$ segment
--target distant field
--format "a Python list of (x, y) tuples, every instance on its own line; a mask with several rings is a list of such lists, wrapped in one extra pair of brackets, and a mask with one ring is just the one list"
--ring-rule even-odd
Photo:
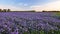
[(0, 34), (60, 34), (60, 12), (0, 12)]

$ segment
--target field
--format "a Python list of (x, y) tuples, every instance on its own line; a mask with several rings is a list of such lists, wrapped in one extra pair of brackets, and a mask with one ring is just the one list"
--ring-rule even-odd
[(0, 12), (0, 34), (60, 34), (60, 12)]

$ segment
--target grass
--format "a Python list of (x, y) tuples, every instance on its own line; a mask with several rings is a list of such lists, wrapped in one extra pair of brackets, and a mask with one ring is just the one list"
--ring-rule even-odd
[(56, 16), (60, 16), (60, 12), (56, 12), (55, 16), (56, 14)]
[[(33, 30), (31, 30), (30, 34), (56, 34), (60, 34), (60, 30), (56, 31), (57, 30), (51, 30), (47, 32), (46, 32), (43, 30), (39, 31)], [(24, 34), (29, 34), (28, 32), (24, 32)]]

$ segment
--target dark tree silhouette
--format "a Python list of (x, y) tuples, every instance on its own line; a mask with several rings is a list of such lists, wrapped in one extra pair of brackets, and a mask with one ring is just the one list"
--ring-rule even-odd
[(2, 9), (0, 9), (0, 12), (2, 12)]
[(3, 9), (3, 12), (7, 12), (7, 10), (5, 9)]
[(11, 9), (7, 9), (8, 13), (10, 10)]

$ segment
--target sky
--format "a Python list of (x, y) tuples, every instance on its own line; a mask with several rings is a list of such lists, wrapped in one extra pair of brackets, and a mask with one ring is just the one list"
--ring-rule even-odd
[(15, 11), (20, 11), (23, 10), (21, 11), (28, 10), (34, 10), (39, 11), (46, 10), (46, 11), (59, 10), (60, 12), (60, 0), (0, 0), (0, 9), (10, 9), (14, 11), (17, 10)]

